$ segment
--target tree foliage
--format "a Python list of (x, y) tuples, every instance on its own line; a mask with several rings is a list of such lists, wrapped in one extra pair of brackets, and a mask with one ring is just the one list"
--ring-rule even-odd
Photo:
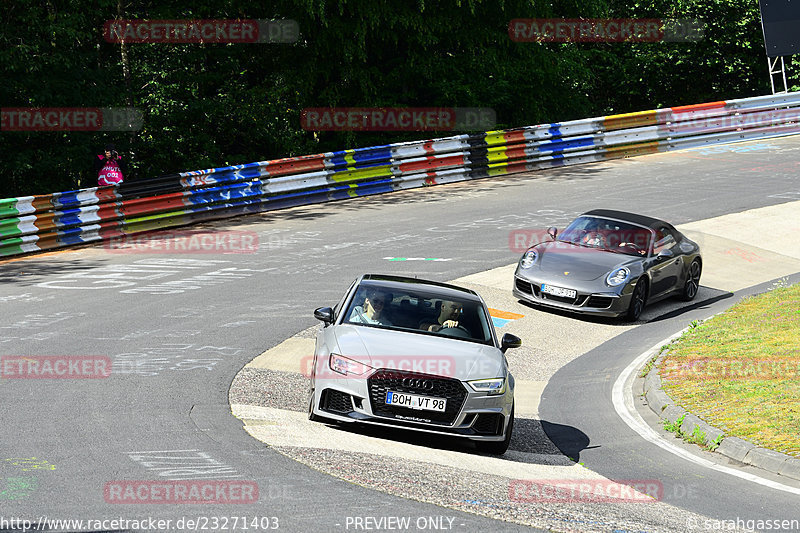
[[(494, 109), (501, 128), (764, 94), (770, 92), (757, 3), (750, 0), (579, 0), (460, 0), (388, 2), (369, 0), (277, 0), (271, 3), (202, 0), (194, 3), (135, 0), (26, 0), (4, 3), (0, 56), (5, 82), (0, 88), (2, 107), (135, 107), (143, 113), (143, 127), (137, 132), (1, 132), (0, 197), (47, 193), (95, 184), (90, 159), (111, 141), (131, 163), (131, 179), (145, 179), (174, 172), (443, 135), (439, 133), (312, 132), (301, 129), (300, 115), (304, 108), (337, 106), (486, 107)], [(705, 21), (705, 38), (696, 43), (581, 43), (559, 44), (513, 42), (507, 27), (511, 18), (696, 18)], [(290, 44), (222, 44), (108, 43), (102, 36), (103, 23), (112, 19), (237, 19), (294, 19), (300, 27), (300, 40)]]

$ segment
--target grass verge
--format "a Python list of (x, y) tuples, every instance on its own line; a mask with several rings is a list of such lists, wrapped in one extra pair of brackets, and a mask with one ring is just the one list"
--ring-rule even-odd
[(745, 299), (725, 312), (689, 329), (678, 341), (670, 345), (668, 354), (661, 364), (660, 373), (664, 389), (676, 403), (731, 436), (741, 437), (757, 445), (800, 458), (800, 283), (792, 286), (778, 286), (766, 293)]

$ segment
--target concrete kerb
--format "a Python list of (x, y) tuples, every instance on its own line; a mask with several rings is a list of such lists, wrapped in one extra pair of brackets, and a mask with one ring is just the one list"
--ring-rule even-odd
[(749, 441), (736, 437), (725, 436), (723, 431), (710, 425), (674, 402), (670, 396), (663, 390), (659, 370), (661, 364), (670, 351), (668, 347), (691, 328), (687, 327), (658, 344), (661, 347), (650, 349), (646, 361), (656, 360), (645, 377), (642, 392), (649, 407), (659, 418), (674, 425), (680, 421), (679, 436), (697, 439), (709, 450), (744, 464), (752, 466), (793, 479), (800, 480), (800, 459), (775, 451), (758, 447)]

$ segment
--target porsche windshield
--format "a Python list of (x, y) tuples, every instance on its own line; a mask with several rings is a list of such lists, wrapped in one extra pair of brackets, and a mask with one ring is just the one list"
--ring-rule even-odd
[(602, 249), (613, 252), (636, 256), (646, 256), (651, 246), (652, 233), (650, 229), (641, 226), (604, 218), (581, 216), (576, 219), (559, 235), (557, 240), (585, 247)]
[(344, 314), (343, 323), (365, 325), (380, 328), (407, 331), (415, 333), (437, 336), (443, 336), (491, 345), (493, 342), (486, 313), (480, 302), (451, 296), (445, 296), (417, 291), (395, 290), (373, 285), (361, 285)]

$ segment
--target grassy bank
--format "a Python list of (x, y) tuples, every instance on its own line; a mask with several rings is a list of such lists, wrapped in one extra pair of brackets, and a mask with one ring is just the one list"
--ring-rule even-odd
[(678, 404), (731, 436), (744, 438), (760, 446), (800, 458), (800, 284), (787, 287), (778, 287), (766, 293), (745, 299), (724, 313), (690, 329), (675, 343), (670, 346), (668, 355), (661, 364), (662, 387)]

